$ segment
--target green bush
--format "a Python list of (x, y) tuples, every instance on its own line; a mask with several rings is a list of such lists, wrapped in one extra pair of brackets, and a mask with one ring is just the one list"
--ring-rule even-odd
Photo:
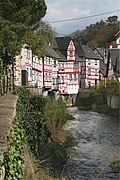
[(26, 139), (30, 148), (31, 152), (37, 157), (39, 157), (41, 154), (42, 149), (44, 144), (48, 141), (48, 137), (50, 136), (50, 133), (48, 129), (47, 124), (44, 118), (44, 109), (46, 101), (42, 96), (38, 96), (32, 95), (30, 93), (27, 89), (21, 88), (19, 90), (18, 88), (19, 99), (17, 105), (17, 116), (19, 116), (21, 120), (22, 127), (24, 128), (25, 132)]
[(22, 179), (23, 171), (23, 166), (24, 168), (23, 163), (24, 165), (23, 154), (24, 140), (24, 135), (23, 130), (19, 123), (19, 119), (16, 117), (14, 120), (12, 128), (10, 133), (9, 140), (9, 146), (8, 151), (5, 155), (5, 168), (6, 172), (5, 175), (5, 179), (10, 180), (20, 180)]
[(29, 146), (31, 151), (33, 154), (37, 159), (42, 167), (43, 168), (48, 168), (48, 170), (52, 171), (56, 177), (60, 176), (60, 172), (61, 172), (65, 162), (68, 157), (67, 154), (67, 149), (70, 144), (72, 137), (69, 133), (63, 130), (62, 128), (66, 121), (73, 118), (69, 113), (67, 109), (65, 104), (60, 100), (56, 101), (51, 101), (41, 96), (32, 95), (27, 89), (21, 88), (17, 90), (17, 91), (19, 95), (19, 99), (17, 105), (17, 117), (19, 117), (19, 120), (25, 132), (25, 134), (26, 140)]
[(92, 110), (97, 112), (105, 114), (116, 117), (118, 118), (119, 116), (119, 110), (117, 109), (113, 109), (107, 106), (107, 104), (100, 104), (102, 105), (97, 105), (93, 106)]
[(47, 121), (49, 127), (52, 132), (55, 132), (62, 129), (63, 125), (69, 120), (74, 118), (69, 114), (69, 113), (65, 104), (62, 100), (56, 100), (52, 101), (48, 103), (47, 104), (45, 108), (45, 117)]
[(118, 159), (113, 160), (110, 164), (111, 169), (114, 171), (120, 171), (120, 158), (116, 158)]
[(52, 142), (47, 144), (44, 150), (44, 152), (43, 156), (41, 156), (39, 160), (40, 160), (40, 163), (41, 167), (44, 167), (48, 169), (52, 172), (53, 172), (55, 177), (60, 177), (60, 175), (64, 166), (64, 165), (66, 162), (68, 157), (67, 154), (66, 150), (57, 142), (53, 141)]

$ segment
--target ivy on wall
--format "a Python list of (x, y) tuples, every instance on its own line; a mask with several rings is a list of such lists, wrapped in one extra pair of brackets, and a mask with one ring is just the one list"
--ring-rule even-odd
[(20, 180), (22, 179), (23, 171), (23, 166), (24, 162), (23, 157), (23, 153), (24, 139), (24, 135), (23, 130), (19, 123), (19, 119), (16, 117), (15, 117), (11, 131), (8, 139), (9, 143), (9, 146), (8, 151), (5, 155), (4, 159), (5, 171), (6, 169), (5, 175), (5, 179), (8, 180)]
[(44, 108), (46, 101), (42, 96), (31, 95), (29, 91), (25, 89), (21, 88), (22, 89), (18, 89), (19, 96), (19, 100), (17, 106), (17, 115), (21, 120), (22, 126), (25, 132), (25, 134), (26, 140), (31, 151), (38, 159), (41, 154), (42, 150), (44, 149), (44, 145), (47, 143), (48, 139), (49, 136), (50, 138), (50, 132), (47, 126), (47, 124), (44, 118)]

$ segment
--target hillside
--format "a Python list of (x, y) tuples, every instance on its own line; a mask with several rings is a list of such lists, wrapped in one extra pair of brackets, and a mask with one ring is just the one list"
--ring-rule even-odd
[(107, 44), (113, 40), (114, 40), (114, 35), (119, 31), (120, 25), (120, 21), (118, 21), (118, 17), (116, 16), (111, 16), (107, 18), (108, 19), (104, 21), (102, 20), (99, 22), (94, 23), (96, 24), (91, 24), (88, 26), (83, 30), (82, 31), (78, 30), (77, 30), (70, 35), (76, 40), (76, 44), (82, 44), (87, 45), (93, 48), (94, 47), (103, 47), (109, 45)]

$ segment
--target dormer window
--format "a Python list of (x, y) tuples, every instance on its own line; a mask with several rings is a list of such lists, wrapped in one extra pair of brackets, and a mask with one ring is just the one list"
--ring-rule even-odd
[(70, 51), (70, 57), (73, 57), (73, 51)]

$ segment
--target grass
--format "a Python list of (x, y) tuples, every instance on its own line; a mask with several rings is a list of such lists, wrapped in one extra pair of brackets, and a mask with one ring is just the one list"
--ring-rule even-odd
[(35, 160), (35, 159), (31, 154), (27, 148), (25, 148), (24, 151), (24, 172), (22, 180), (55, 180), (55, 178), (53, 178), (52, 173), (48, 170), (44, 168), (40, 167), (38, 160)]

